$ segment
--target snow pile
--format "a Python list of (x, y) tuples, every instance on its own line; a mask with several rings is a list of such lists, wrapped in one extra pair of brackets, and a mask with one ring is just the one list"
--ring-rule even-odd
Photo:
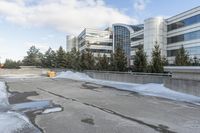
[(61, 72), (57, 74), (56, 78), (66, 78), (75, 80), (79, 80), (83, 81), (87, 80), (91, 80), (91, 78), (87, 75), (83, 73), (68, 71), (64, 72)]
[(0, 82), (0, 106), (7, 106), (9, 104), (8, 101), (8, 97), (5, 83), (4, 82)]
[(3, 133), (7, 133), (18, 132), (25, 131), (31, 133), (39, 133), (40, 131), (36, 128), (34, 126), (25, 116), (19, 113), (11, 111), (9, 111), (10, 107), (8, 100), (8, 97), (5, 83), (4, 82), (0, 82), (0, 132)]
[(27, 131), (25, 132), (34, 133), (40, 133), (40, 131), (36, 128), (31, 123), (24, 115), (14, 112), (9, 111), (7, 112), (1, 112), (0, 115), (0, 132), (3, 133), (7, 133), (22, 132)]
[(161, 84), (156, 84), (152, 83), (148, 84), (137, 84), (121, 82), (110, 81), (94, 79), (91, 78), (87, 75), (83, 73), (68, 71), (67, 72), (63, 72), (59, 73), (58, 74), (56, 78), (64, 78), (88, 82), (105, 86), (113, 87), (117, 89), (123, 90), (136, 92), (142, 95), (145, 95), (158, 97), (170, 99), (178, 101), (189, 102), (191, 103), (200, 105), (200, 97), (195, 96), (174, 91), (165, 87)]
[(54, 112), (58, 112), (62, 111), (62, 108), (60, 107), (57, 107), (53, 108), (45, 109), (43, 112), (43, 114), (53, 113)]

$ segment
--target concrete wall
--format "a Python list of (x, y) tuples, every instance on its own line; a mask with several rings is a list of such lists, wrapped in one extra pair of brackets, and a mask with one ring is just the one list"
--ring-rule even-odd
[(33, 67), (29, 66), (31, 67), (21, 67), (21, 69), (0, 69), (0, 76), (17, 75), (46, 75), (49, 70), (50, 69), (46, 69)]
[(200, 96), (200, 81), (187, 79), (176, 79), (171, 77), (171, 75), (163, 74), (158, 74), (132, 73), (111, 72), (106, 72), (90, 71), (85, 71), (85, 73), (89, 75), (91, 77), (97, 79), (108, 80), (124, 82), (135, 83), (141, 84), (152, 83), (164, 84), (164, 86), (170, 89), (180, 92), (197, 96)]
[(197, 96), (200, 96), (200, 81), (191, 80), (181, 79), (166, 78), (164, 81), (164, 86), (171, 89), (176, 91), (185, 93), (190, 94)]
[(172, 77), (165, 80), (164, 85), (169, 88), (174, 90), (177, 91), (181, 92), (198, 96), (200, 96), (200, 67), (188, 66), (167, 66), (169, 67), (164, 67), (164, 69), (167, 73), (168, 72), (172, 73)]
[(154, 75), (156, 74), (148, 74), (134, 73), (130, 73), (114, 72), (106, 72), (90, 71), (85, 71), (85, 73), (89, 75), (91, 77), (97, 79), (108, 80), (124, 82), (135, 83), (143, 84), (150, 83), (157, 83), (162, 84), (164, 82), (165, 78), (169, 77), (166, 75), (160, 74)]

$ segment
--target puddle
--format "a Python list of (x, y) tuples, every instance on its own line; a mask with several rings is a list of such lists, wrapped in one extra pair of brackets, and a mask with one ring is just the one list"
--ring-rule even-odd
[(97, 89), (101, 87), (101, 86), (94, 84), (86, 82), (87, 83), (83, 83), (81, 89), (88, 89), (94, 91), (101, 92), (98, 90)]
[(33, 92), (25, 92), (21, 93), (17, 92), (13, 92), (11, 93), (10, 91), (11, 95), (7, 98), (9, 99), (9, 103), (13, 104), (25, 102), (31, 101), (33, 101), (26, 98), (30, 96), (35, 96), (40, 95), (35, 91), (31, 91)]
[(82, 119), (81, 122), (86, 123), (92, 125), (94, 125), (95, 124), (93, 119), (91, 118), (84, 118), (86, 119)]

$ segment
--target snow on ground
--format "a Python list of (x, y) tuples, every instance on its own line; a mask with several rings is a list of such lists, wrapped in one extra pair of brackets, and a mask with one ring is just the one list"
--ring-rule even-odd
[(0, 106), (5, 106), (9, 104), (8, 101), (8, 97), (5, 83), (4, 82), (0, 82)]
[(113, 87), (117, 89), (129, 91), (133, 91), (138, 93), (142, 95), (145, 95), (158, 97), (165, 98), (178, 101), (189, 102), (195, 104), (200, 105), (200, 97), (195, 96), (179, 92), (174, 91), (165, 87), (161, 84), (150, 83), (148, 84), (138, 84), (121, 82), (111, 81), (94, 79), (83, 73), (68, 71), (64, 72), (61, 72), (57, 74), (56, 78), (65, 78), (75, 80), (83, 81), (101, 85), (106, 86)]
[(83, 73), (68, 71), (64, 72), (61, 72), (57, 74), (56, 78), (67, 78), (75, 80), (92, 80), (92, 78), (91, 78), (87, 75)]
[(9, 111), (10, 107), (8, 100), (8, 97), (5, 83), (4, 82), (0, 82), (0, 133), (8, 133), (19, 132), (23, 130), (24, 131), (31, 133), (39, 133), (40, 131), (36, 128), (34, 126), (25, 116), (19, 113), (11, 111)]
[(40, 133), (40, 131), (36, 128), (31, 123), (24, 115), (14, 112), (9, 111), (7, 112), (1, 112), (0, 115), (0, 132), (2, 133), (6, 133), (23, 132), (36, 133)]
[(62, 108), (60, 107), (57, 107), (53, 108), (45, 109), (43, 112), (43, 114), (53, 113), (54, 112), (58, 112), (62, 111)]

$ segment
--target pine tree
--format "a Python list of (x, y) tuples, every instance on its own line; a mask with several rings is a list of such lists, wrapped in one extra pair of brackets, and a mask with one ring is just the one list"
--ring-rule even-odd
[(200, 65), (200, 61), (196, 56), (193, 58), (193, 62), (192, 65), (195, 66), (199, 66)]
[(134, 58), (134, 71), (141, 72), (146, 72), (147, 68), (147, 57), (145, 52), (144, 51), (142, 46), (141, 45), (138, 47), (138, 51), (137, 49), (136, 54)]
[(109, 69), (109, 62), (108, 57), (104, 54), (102, 58), (100, 55), (98, 55), (97, 62), (96, 66), (97, 70), (105, 71)]
[(29, 50), (28, 52), (27, 50), (27, 56), (25, 56), (23, 60), (23, 64), (29, 66), (40, 66), (41, 64), (41, 60), (43, 55), (42, 54), (41, 52), (40, 54), (39, 48), (38, 50), (35, 46), (31, 46)]
[(115, 69), (114, 55), (115, 54), (111, 53), (111, 56), (109, 60), (109, 68), (107, 68), (111, 71), (114, 71)]
[(42, 65), (43, 67), (52, 68), (56, 67), (56, 54), (50, 47), (45, 53), (43, 56), (42, 61)]
[(114, 56), (114, 63), (113, 61), (114, 65), (113, 63), (114, 67), (114, 70), (117, 71), (126, 71), (127, 69), (127, 59), (124, 52), (121, 48), (116, 48), (115, 52), (113, 58)]
[(155, 45), (152, 53), (151, 69), (151, 72), (156, 73), (161, 73), (164, 71), (163, 64), (164, 66), (164, 61), (162, 59), (161, 55), (161, 51), (159, 45)]
[(95, 68), (95, 59), (91, 51), (89, 50), (85, 50), (87, 51), (83, 51), (81, 55), (81, 66), (82, 70), (94, 70)]
[(191, 65), (190, 59), (189, 58), (189, 54), (188, 53), (183, 46), (177, 51), (177, 53), (175, 59), (175, 65), (178, 66), (186, 66)]
[(70, 65), (71, 69), (77, 70), (81, 70), (81, 57), (80, 52), (75, 49), (77, 48), (73, 48), (69, 54), (70, 54), (70, 59), (69, 59), (70, 61)]
[(100, 72), (101, 68), (101, 56), (99, 52), (98, 55), (96, 58), (96, 62), (95, 66), (96, 70), (99, 70)]
[(62, 49), (61, 45), (56, 53), (56, 59), (57, 67), (60, 68), (66, 68), (67, 66), (67, 55), (63, 48)]
[(3, 68), (12, 69), (19, 69), (20, 67), (20, 61), (14, 61), (10, 59), (6, 59), (5, 63), (4, 64)]

